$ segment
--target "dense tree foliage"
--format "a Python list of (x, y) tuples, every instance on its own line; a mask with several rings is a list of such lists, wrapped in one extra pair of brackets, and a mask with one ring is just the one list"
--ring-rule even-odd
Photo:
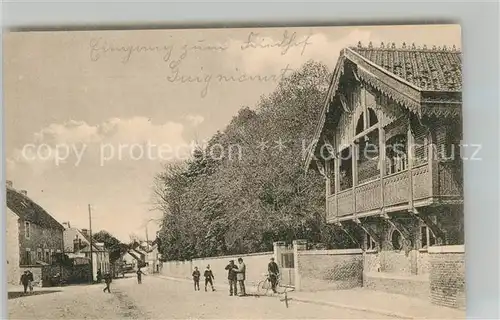
[(319, 113), (323, 105), (330, 77), (327, 67), (316, 62), (308, 62), (290, 76), (281, 81), (274, 92), (261, 98), (255, 110), (243, 106), (223, 132), (217, 132), (205, 146), (200, 146), (189, 161), (166, 164), (155, 180), (155, 206), (165, 214), (159, 236), (161, 240), (161, 251), (167, 260), (182, 260), (197, 257), (265, 251), (271, 251), (273, 241), (291, 241), (295, 239), (305, 239), (317, 243), (321, 242), (329, 246), (344, 246), (345, 236), (326, 224), (324, 219), (325, 205), (324, 178), (318, 173), (311, 171), (306, 174), (303, 169), (305, 149), (310, 143)]

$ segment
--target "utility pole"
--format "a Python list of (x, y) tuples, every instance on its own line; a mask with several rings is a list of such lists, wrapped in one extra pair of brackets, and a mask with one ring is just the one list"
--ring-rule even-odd
[(89, 204), (88, 203), (89, 222), (89, 229), (90, 247), (90, 263), (91, 275), (90, 280), (92, 284), (93, 281), (93, 258), (93, 248), (92, 229), (92, 218), (91, 205)]

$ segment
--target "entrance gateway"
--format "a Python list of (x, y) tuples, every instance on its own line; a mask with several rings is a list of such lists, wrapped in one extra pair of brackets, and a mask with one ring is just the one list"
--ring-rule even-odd
[(293, 245), (288, 245), (284, 242), (274, 242), (274, 256), (280, 270), (281, 278), (281, 285), (286, 286), (295, 287), (295, 259), (294, 254)]

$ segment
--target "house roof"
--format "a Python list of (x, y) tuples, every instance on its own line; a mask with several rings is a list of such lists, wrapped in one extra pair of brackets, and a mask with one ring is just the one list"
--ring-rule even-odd
[[(81, 244), (83, 245), (80, 249), (80, 251), (85, 252), (90, 252), (90, 247), (89, 245), (91, 241), (90, 236), (81, 231), (80, 229), (76, 228), (68, 228), (68, 230), (72, 230), (77, 233), (77, 237), (82, 237), (80, 238), (86, 242), (87, 243)], [(92, 241), (93, 251), (105, 251), (103, 248), (97, 245), (99, 243), (98, 242), (94, 240)]]
[(447, 46), (427, 48), (426, 46), (420, 47), (416, 47), (413, 43), (410, 47), (404, 43), (398, 49), (394, 43), (385, 45), (382, 43), (379, 47), (375, 47), (370, 43), (366, 48), (359, 42), (357, 47), (349, 47), (354, 51), (394, 76), (401, 78), (417, 87), (422, 91), (434, 91), (453, 92), (462, 90), (462, 61), (461, 52), (454, 46), (448, 49)]
[[(105, 248), (97, 246), (93, 243), (93, 252), (106, 252), (107, 250)], [(83, 252), (90, 252), (90, 247), (89, 245), (85, 245), (81, 250)]]
[(22, 219), (43, 227), (55, 229), (64, 230), (63, 226), (38, 204), (27, 196), (10, 187), (7, 187), (6, 192), (6, 199), (7, 207), (15, 213)]
[(147, 253), (146, 251), (139, 247), (131, 249), (131, 251), (135, 251), (133, 252), (144, 255)]
[(135, 259), (139, 261), (141, 261), (141, 257), (140, 259), (134, 252), (131, 251), (133, 250), (128, 251), (128, 253)]
[[(98, 246), (96, 241), (94, 240), (91, 241), (90, 235), (84, 233), (80, 230), (77, 229), (78, 232), (89, 244), (92, 243), (93, 251), (104, 251), (106, 250), (102, 247)], [(80, 250), (84, 252), (88, 252), (90, 251), (90, 247), (91, 246), (87, 245)]]
[(359, 42), (357, 46), (342, 49), (331, 78), (328, 93), (322, 110), (317, 121), (315, 132), (305, 160), (305, 169), (307, 170), (315, 156), (318, 143), (323, 131), (326, 119), (333, 101), (338, 95), (341, 80), (345, 74), (347, 64), (356, 66), (352, 70), (354, 77), (359, 81), (365, 83), (412, 112), (420, 116), (424, 113), (433, 116), (455, 116), (460, 113), (462, 84), (461, 53), (455, 46), (451, 48), (434, 46), (430, 49), (425, 46), (421, 47), (403, 45), (399, 48), (393, 43), (386, 45), (382, 44), (378, 47), (374, 47), (371, 42), (365, 47)]

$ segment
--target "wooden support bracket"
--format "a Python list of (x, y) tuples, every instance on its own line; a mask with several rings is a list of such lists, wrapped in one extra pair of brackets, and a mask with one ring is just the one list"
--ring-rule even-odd
[(359, 227), (371, 237), (377, 244), (381, 244), (380, 237), (371, 227), (367, 225), (363, 225), (363, 224), (356, 216), (353, 220), (357, 225)]
[(350, 110), (347, 104), (347, 98), (342, 94), (339, 95), (341, 104), (344, 111), (344, 112), (349, 113), (350, 111)]
[(390, 225), (395, 229), (400, 232), (405, 241), (406, 241), (413, 246), (413, 242), (412, 239), (411, 234), (403, 224), (389, 216), (389, 215), (385, 212), (381, 214), (381, 217)]
[(335, 224), (334, 225), (340, 228), (353, 242), (359, 245), (361, 245), (357, 239), (343, 226), (341, 222), (337, 221), (333, 223)]
[(329, 154), (329, 157), (335, 158), (336, 156), (335, 148), (333, 143), (326, 137), (324, 137), (323, 140), (326, 146), (327, 150)]
[(326, 175), (325, 168), (321, 162), (317, 159), (313, 160), (315, 161), (317, 167), (320, 174), (326, 179), (327, 177)]
[(445, 234), (441, 228), (435, 223), (432, 220), (429, 216), (423, 213), (418, 211), (418, 210), (414, 208), (409, 210), (409, 213), (414, 217), (425, 224), (432, 232), (436, 238), (437, 245), (441, 245), (446, 242), (445, 241)]
[(353, 75), (356, 80), (356, 81), (360, 83), (361, 82), (357, 73), (355, 69), (354, 68), (350, 69), (352, 70)]

